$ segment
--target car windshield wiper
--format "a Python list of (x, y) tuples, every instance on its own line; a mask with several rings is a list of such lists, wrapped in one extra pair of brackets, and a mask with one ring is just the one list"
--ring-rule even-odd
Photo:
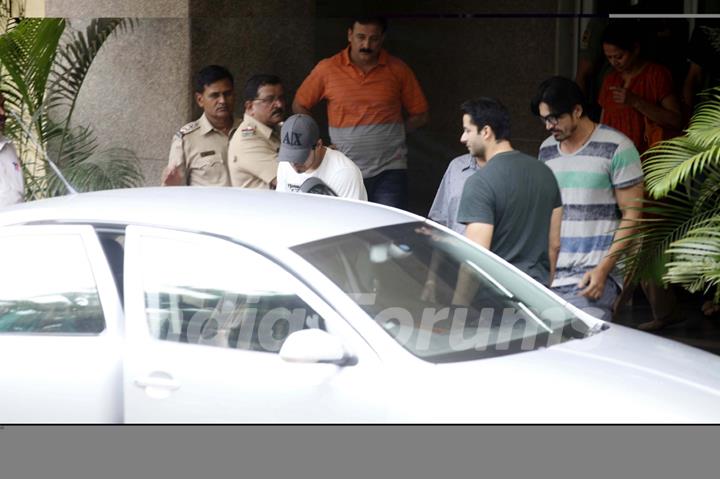
[(29, 130), (17, 114), (11, 111), (7, 112), (12, 116), (23, 131), (28, 139), (41, 153), (53, 171), (61, 181), (70, 194), (78, 194), (77, 190), (68, 182), (58, 167), (49, 157), (46, 152), (44, 147), (34, 138)]
[(602, 322), (599, 322), (595, 324), (595, 325), (588, 329), (587, 333), (586, 333), (585, 337), (589, 337), (599, 333), (606, 330), (610, 328), (610, 325), (606, 323)]

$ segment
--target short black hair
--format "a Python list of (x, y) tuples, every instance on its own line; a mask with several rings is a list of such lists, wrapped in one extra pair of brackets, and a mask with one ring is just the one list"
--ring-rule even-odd
[(477, 99), (465, 101), (460, 107), (462, 112), (470, 116), (472, 122), (479, 130), (485, 126), (489, 126), (492, 130), (495, 136), (496, 141), (509, 140), (510, 134), (510, 116), (506, 107), (499, 101), (495, 99), (487, 97), (481, 97)]
[(632, 51), (636, 45), (640, 45), (641, 41), (640, 34), (640, 25), (633, 21), (618, 21), (610, 22), (605, 29), (601, 38), (602, 43), (613, 45), (625, 51)]
[(582, 107), (582, 116), (586, 115), (586, 101), (585, 97), (577, 83), (567, 78), (560, 76), (555, 76), (546, 80), (541, 83), (535, 96), (531, 101), (531, 110), (534, 115), (539, 116), (539, 107), (540, 103), (546, 103), (550, 109), (554, 114), (560, 114), (571, 113), (577, 104)]
[(379, 26), (383, 35), (387, 29), (387, 21), (384, 17), (376, 16), (365, 15), (363, 16), (359, 16), (353, 17), (349, 27), (352, 31), (356, 22), (357, 23), (363, 25), (373, 24)]
[(231, 73), (225, 67), (217, 65), (208, 65), (203, 68), (195, 75), (194, 82), (194, 88), (196, 93), (202, 94), (206, 86), (221, 80), (227, 79), (234, 87), (234, 79)]
[(250, 77), (247, 81), (244, 88), (244, 101), (250, 101), (257, 98), (258, 90), (265, 85), (277, 85), (282, 83), (282, 82), (279, 76), (271, 74), (257, 74)]

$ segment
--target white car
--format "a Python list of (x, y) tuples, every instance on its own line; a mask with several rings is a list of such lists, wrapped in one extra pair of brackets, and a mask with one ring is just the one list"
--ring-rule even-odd
[(720, 421), (720, 357), (595, 318), (567, 304), (514, 267), (449, 230), (423, 218), (391, 208), (338, 198), (225, 188), (176, 187), (123, 190), (73, 195), (15, 206), (0, 211), (0, 423), (241, 422), (714, 422)]

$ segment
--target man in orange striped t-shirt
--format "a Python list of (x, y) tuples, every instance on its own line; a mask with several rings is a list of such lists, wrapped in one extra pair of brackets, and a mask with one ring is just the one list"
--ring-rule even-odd
[[(422, 126), (428, 121), (428, 103), (412, 70), (401, 60), (388, 54), (382, 47), (386, 26), (384, 18), (357, 18), (348, 30), (349, 46), (337, 54), (319, 62), (299, 88), (293, 103), (293, 112), (307, 114), (320, 100), (327, 100), (330, 141), (358, 165), (362, 172), (369, 200), (379, 203), (402, 208), (407, 207), (407, 149), (405, 143), (405, 133)], [(408, 115), (403, 119), (403, 108)]]

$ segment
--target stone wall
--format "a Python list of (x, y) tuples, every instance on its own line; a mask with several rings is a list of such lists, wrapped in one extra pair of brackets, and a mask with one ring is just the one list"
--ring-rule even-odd
[[(135, 151), (141, 160), (146, 185), (158, 185), (162, 168), (166, 165), (170, 142), (175, 132), (190, 119), (192, 114), (190, 50), (190, 21), (186, 18), (139, 18), (131, 31), (118, 33), (106, 42), (93, 64), (81, 91), (74, 119), (79, 124), (92, 125), (97, 134), (101, 147), (125, 147)], [(75, 18), (70, 20), (72, 28), (84, 28), (87, 20)]]
[(189, 10), (189, 0), (45, 0), (45, 12), (48, 17), (166, 17), (187, 17)]

